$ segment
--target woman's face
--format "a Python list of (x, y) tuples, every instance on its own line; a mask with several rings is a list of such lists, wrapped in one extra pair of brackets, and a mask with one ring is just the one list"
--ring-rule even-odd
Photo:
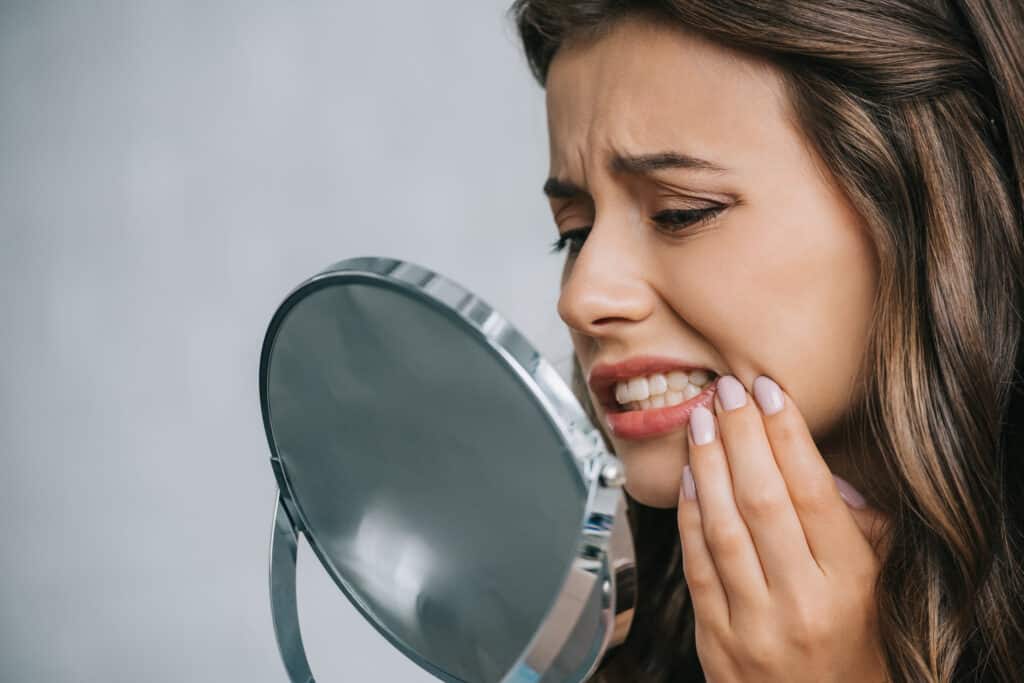
[[(640, 359), (642, 364), (623, 367), (633, 376), (670, 375), (672, 366), (709, 369), (714, 375), (733, 374), (749, 391), (756, 375), (768, 374), (793, 398), (835, 473), (850, 477), (838, 467), (842, 445), (834, 442), (835, 432), (848, 410), (866, 342), (878, 275), (875, 251), (864, 223), (791, 121), (778, 74), (767, 65), (664, 24), (629, 17), (598, 39), (564, 45), (552, 61), (546, 86), (550, 147), (550, 179), (545, 187), (560, 234), (591, 225), (590, 232), (569, 242), (557, 310), (569, 329), (577, 358), (586, 379), (595, 366)], [(629, 494), (647, 506), (675, 507), (682, 467), (688, 461), (685, 410), (675, 409), (667, 425), (651, 415), (608, 421), (608, 414), (622, 409), (590, 389), (595, 408), (626, 470)], [(657, 357), (663, 364), (643, 366), (641, 357)], [(660, 378), (648, 384), (661, 389)]]

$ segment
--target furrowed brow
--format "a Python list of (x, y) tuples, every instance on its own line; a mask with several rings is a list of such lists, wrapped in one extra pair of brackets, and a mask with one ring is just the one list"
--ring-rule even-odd
[(611, 163), (612, 170), (616, 172), (638, 174), (645, 174), (664, 169), (685, 169), (717, 173), (728, 173), (729, 170), (714, 163), (701, 158), (673, 151), (667, 151), (649, 154), (626, 156), (618, 155), (614, 157)]
[(581, 187), (571, 182), (552, 177), (546, 180), (543, 187), (544, 194), (549, 198), (570, 199), (587, 193)]
[[(667, 151), (640, 155), (616, 155), (611, 162), (612, 172), (642, 175), (666, 169), (683, 169), (720, 174), (730, 173), (730, 170), (712, 162), (695, 156), (673, 151)], [(546, 179), (543, 188), (544, 194), (550, 198), (568, 199), (587, 194), (583, 188), (571, 182), (554, 177)]]

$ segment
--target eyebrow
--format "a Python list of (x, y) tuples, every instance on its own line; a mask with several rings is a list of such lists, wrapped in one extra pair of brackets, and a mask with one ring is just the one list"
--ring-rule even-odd
[[(684, 169), (716, 173), (728, 173), (729, 170), (705, 159), (673, 151), (668, 151), (648, 154), (627, 156), (617, 155), (613, 158), (610, 167), (615, 172), (641, 175), (665, 169)], [(586, 193), (580, 186), (568, 181), (552, 177), (544, 182), (543, 191), (549, 198), (570, 198)]]

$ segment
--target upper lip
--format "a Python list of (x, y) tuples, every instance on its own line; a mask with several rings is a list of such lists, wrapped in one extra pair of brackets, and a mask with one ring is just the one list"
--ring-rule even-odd
[(675, 370), (687, 372), (694, 370), (702, 369), (717, 375), (717, 373), (707, 367), (672, 358), (656, 356), (635, 356), (616, 363), (597, 363), (591, 368), (587, 381), (594, 397), (607, 409), (615, 409), (619, 407), (614, 395), (614, 387), (617, 382), (654, 373), (662, 373)]

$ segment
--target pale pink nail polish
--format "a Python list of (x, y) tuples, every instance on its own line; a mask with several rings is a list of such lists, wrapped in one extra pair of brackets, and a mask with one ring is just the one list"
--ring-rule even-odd
[(833, 475), (836, 482), (840, 495), (849, 506), (857, 509), (861, 509), (865, 508), (867, 504), (865, 499), (862, 494), (855, 489), (851, 484), (837, 475)]
[(746, 402), (746, 391), (743, 385), (732, 375), (724, 375), (717, 380), (716, 389), (717, 397), (723, 409), (727, 411), (742, 407)]
[(783, 396), (780, 388), (775, 382), (766, 376), (757, 376), (753, 383), (753, 392), (756, 400), (765, 415), (771, 415), (780, 411), (783, 406)]
[(682, 485), (684, 497), (687, 500), (695, 500), (696, 494), (695, 483), (692, 476), (692, 472), (690, 467), (687, 463), (684, 467), (682, 479)]
[(689, 423), (689, 428), (693, 442), (697, 445), (704, 445), (711, 442), (715, 436), (715, 428), (714, 417), (708, 409), (703, 406), (698, 405), (690, 414)]

